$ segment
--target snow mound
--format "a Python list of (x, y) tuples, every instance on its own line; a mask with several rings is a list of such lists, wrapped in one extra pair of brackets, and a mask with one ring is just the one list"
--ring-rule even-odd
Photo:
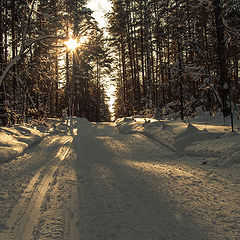
[(164, 124), (160, 121), (155, 121), (153, 122), (149, 122), (149, 123), (145, 125), (145, 129), (152, 130), (156, 129), (157, 128), (163, 128)]
[(174, 144), (174, 138), (172, 134), (170, 132), (166, 131), (166, 125), (161, 121), (153, 121), (149, 120), (147, 123), (143, 124), (144, 130), (143, 129), (143, 134), (149, 138), (162, 144), (173, 151), (175, 151)]
[(27, 125), (16, 125), (12, 127), (0, 127), (0, 164), (6, 162), (7, 162), (14, 158), (20, 154), (29, 146), (40, 139), (43, 135), (42, 133), (35, 128), (33, 128)]
[(188, 124), (187, 128), (186, 129), (186, 130), (181, 133), (177, 135), (176, 139), (180, 139), (187, 136), (192, 136), (192, 135), (200, 133), (200, 130), (199, 130), (194, 126), (192, 124)]
[(216, 157), (208, 164), (215, 167), (226, 166), (230, 167), (240, 163), (240, 137), (236, 136), (231, 138), (230, 137), (226, 138), (227, 137), (223, 136), (215, 139), (211, 139), (195, 142), (187, 146), (184, 150), (188, 155), (191, 155), (205, 157)]
[(141, 122), (136, 122), (134, 118), (121, 118), (116, 121), (116, 125), (120, 133), (125, 134), (129, 134), (138, 132), (142, 132), (143, 131), (142, 124)]
[(234, 131), (232, 132), (228, 132), (226, 133), (221, 137), (225, 137), (223, 138), (228, 137), (240, 137), (240, 134), (238, 132)]
[(140, 133), (174, 151), (182, 152), (188, 155), (201, 157), (198, 159), (205, 159), (204, 162), (211, 166), (217, 167), (228, 166), (226, 167), (238, 166), (240, 163), (240, 135), (238, 131), (240, 128), (240, 122), (238, 118), (234, 120), (236, 131), (230, 132), (231, 130), (231, 125), (225, 120), (224, 127), (223, 124), (222, 116), (215, 117), (209, 117), (208, 123), (199, 117), (191, 119), (190, 120), (192, 124), (187, 124), (181, 120), (165, 120), (157, 121), (156, 119), (131, 117), (118, 119), (116, 122), (116, 126), (120, 133), (126, 134), (135, 133)]
[(186, 147), (193, 144), (193, 143), (206, 140), (214, 139), (218, 138), (224, 134), (220, 133), (215, 133), (209, 132), (205, 129), (201, 131), (194, 126), (190, 124), (189, 124), (186, 130), (178, 135), (176, 137), (175, 142), (174, 146), (175, 144), (176, 149), (181, 150), (179, 149), (183, 150)]
[(93, 124), (90, 122), (85, 118), (78, 118), (78, 126), (79, 124), (84, 125), (90, 126)]
[(12, 135), (11, 136), (10, 130), (8, 133), (4, 132), (0, 132), (0, 146), (7, 147), (9, 147), (13, 145), (13, 144), (17, 144), (18, 142), (16, 138)]
[(65, 119), (65, 123), (69, 131), (72, 136), (77, 135), (84, 135), (88, 134), (90, 130), (93, 126), (93, 124), (92, 123), (87, 120), (89, 119), (82, 117), (84, 118), (74, 117), (70, 117)]
[(77, 127), (79, 125), (84, 126), (82, 125), (88, 126), (92, 125), (91, 122), (89, 122), (86, 118), (72, 117), (68, 117), (70, 118), (66, 118), (66, 124), (67, 124), (71, 127)]
[(126, 123), (134, 121), (134, 118), (132, 117), (123, 117), (125, 118), (120, 118), (116, 120), (116, 123), (119, 124)]

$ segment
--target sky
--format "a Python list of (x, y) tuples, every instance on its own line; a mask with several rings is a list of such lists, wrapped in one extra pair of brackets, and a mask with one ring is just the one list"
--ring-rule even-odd
[(100, 27), (105, 27), (107, 26), (107, 22), (105, 18), (104, 17), (105, 14), (111, 10), (111, 2), (108, 0), (89, 0), (87, 6), (94, 11), (93, 16), (99, 24)]

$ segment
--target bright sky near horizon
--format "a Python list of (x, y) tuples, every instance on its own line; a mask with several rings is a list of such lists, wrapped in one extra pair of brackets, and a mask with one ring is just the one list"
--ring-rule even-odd
[[(103, 28), (107, 27), (107, 21), (104, 15), (110, 11), (111, 11), (112, 5), (110, 1), (108, 0), (89, 0), (87, 6), (88, 7), (93, 11), (94, 11), (93, 16), (99, 24), (100, 29), (101, 28)], [(108, 102), (111, 113), (113, 113), (113, 109), (115, 100), (116, 99), (115, 94), (115, 86), (109, 82), (109, 78), (105, 78), (103, 83), (105, 86), (106, 93), (109, 98), (109, 102)], [(113, 121), (113, 117), (112, 115), (112, 119)]]
[(107, 26), (107, 22), (104, 16), (105, 14), (111, 10), (112, 5), (110, 1), (108, 0), (89, 0), (87, 6), (94, 11), (93, 16), (99, 24), (100, 27), (105, 27)]

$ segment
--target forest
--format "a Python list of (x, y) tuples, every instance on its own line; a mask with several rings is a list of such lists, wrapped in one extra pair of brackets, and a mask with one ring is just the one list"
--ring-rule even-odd
[(116, 116), (134, 115), (139, 113), (160, 115), (165, 114), (183, 118), (190, 115), (194, 114), (196, 107), (201, 107), (210, 112), (222, 111), (224, 117), (232, 113), (234, 108), (238, 108), (239, 100), (239, 89), (240, 37), (240, 2), (233, 0), (226, 1), (214, 0), (173, 0), (157, 1), (151, 0), (135, 1), (123, 0), (113, 2), (113, 11), (109, 16), (110, 29), (116, 54), (118, 54), (117, 67), (118, 65)]
[[(30, 1), (0, 0), (0, 44), (1, 82), (0, 108), (1, 124), (5, 125), (10, 123), (13, 124), (27, 121), (32, 118), (39, 119), (49, 117), (76, 116), (81, 117), (85, 117), (92, 121), (110, 121), (110, 113), (108, 108), (101, 78), (110, 71), (110, 67), (111, 60), (103, 35), (103, 31), (98, 27), (97, 22), (93, 19), (91, 10), (85, 6), (87, 1), (71, 0), (62, 1), (58, 0), (34, 0)], [(76, 49), (68, 49), (66, 42), (70, 39), (74, 39), (78, 43)]]
[[(111, 81), (116, 87), (116, 98), (114, 110), (115, 118), (140, 114), (147, 116), (161, 117), (165, 115), (170, 115), (175, 118), (182, 118), (194, 115), (197, 107), (201, 107), (212, 114), (221, 111), (225, 117), (239, 112), (240, 78), (240, 2), (236, 0), (112, 0), (112, 11), (107, 14), (108, 24), (107, 29), (101, 29), (92, 15), (92, 11), (86, 7), (87, 1), (81, 0), (30, 0), (26, 1), (0, 0), (0, 7), (0, 113), (1, 125), (13, 124), (27, 121), (33, 118), (57, 117), (70, 116), (85, 117), (90, 121), (110, 121), (111, 115), (106, 94), (106, 81)], [(68, 48), (66, 42), (70, 39), (77, 39), (78, 44), (75, 50)]]

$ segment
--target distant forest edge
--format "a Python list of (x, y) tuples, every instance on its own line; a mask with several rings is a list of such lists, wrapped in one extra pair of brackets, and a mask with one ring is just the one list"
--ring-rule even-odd
[[(27, 121), (31, 118), (58, 117), (69, 116), (85, 117), (91, 121), (107, 121), (111, 119), (106, 92), (106, 86), (112, 83), (116, 85), (116, 98), (114, 110), (115, 118), (140, 114), (158, 117), (169, 115), (182, 118), (194, 115), (197, 107), (202, 107), (206, 111), (213, 112), (222, 111), (224, 117), (239, 111), (240, 93), (240, 1), (236, 0), (112, 0), (113, 10), (107, 14), (108, 24), (108, 34), (98, 27), (96, 20), (92, 16), (92, 11), (86, 7), (87, 1), (81, 0), (34, 0), (30, 1), (0, 0), (0, 64), (1, 69), (0, 86), (0, 124), (4, 125)], [(76, 49), (68, 49), (65, 43), (71, 37), (79, 41)], [(107, 83), (103, 81), (112, 81)]]

